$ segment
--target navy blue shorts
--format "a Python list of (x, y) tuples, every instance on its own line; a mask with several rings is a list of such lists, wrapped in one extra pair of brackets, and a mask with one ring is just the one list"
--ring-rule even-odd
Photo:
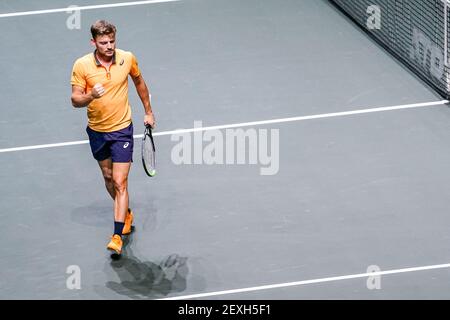
[(90, 145), (93, 156), (97, 161), (102, 161), (108, 158), (112, 158), (112, 162), (124, 162), (122, 163), (132, 162), (132, 158), (134, 142), (133, 135), (133, 124), (131, 123), (128, 127), (114, 132), (97, 132), (88, 127), (85, 129), (89, 137)]

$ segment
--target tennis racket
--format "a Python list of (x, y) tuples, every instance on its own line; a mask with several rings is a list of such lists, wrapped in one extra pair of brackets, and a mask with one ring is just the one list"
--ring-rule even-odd
[(146, 173), (149, 177), (154, 177), (156, 174), (156, 168), (155, 147), (154, 142), (152, 134), (152, 129), (150, 125), (146, 125), (146, 127), (142, 141), (141, 151), (142, 157), (142, 161), (144, 169)]

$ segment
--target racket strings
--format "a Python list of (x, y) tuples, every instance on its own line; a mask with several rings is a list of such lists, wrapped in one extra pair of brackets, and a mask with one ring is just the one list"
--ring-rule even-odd
[(147, 169), (151, 170), (155, 169), (155, 156), (153, 144), (149, 135), (146, 135), (143, 146), (144, 151), (143, 154), (144, 162)]

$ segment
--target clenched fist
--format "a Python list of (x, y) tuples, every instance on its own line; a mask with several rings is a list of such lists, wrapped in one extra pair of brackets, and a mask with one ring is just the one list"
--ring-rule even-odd
[(91, 93), (94, 99), (100, 98), (100, 97), (104, 95), (105, 91), (105, 90), (102, 84), (101, 83), (97, 83), (92, 89)]

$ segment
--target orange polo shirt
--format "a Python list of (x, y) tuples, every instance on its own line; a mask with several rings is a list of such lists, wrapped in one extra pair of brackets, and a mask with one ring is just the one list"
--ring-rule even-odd
[(135, 77), (139, 76), (140, 72), (136, 58), (131, 52), (116, 49), (111, 66), (107, 69), (99, 62), (94, 53), (88, 54), (76, 60), (73, 67), (71, 80), (71, 84), (83, 88), (85, 93), (89, 93), (96, 83), (101, 83), (105, 89), (105, 93), (102, 97), (93, 100), (87, 107), (88, 125), (92, 130), (103, 132), (110, 132), (123, 129), (131, 124), (131, 109), (128, 98), (128, 75)]

